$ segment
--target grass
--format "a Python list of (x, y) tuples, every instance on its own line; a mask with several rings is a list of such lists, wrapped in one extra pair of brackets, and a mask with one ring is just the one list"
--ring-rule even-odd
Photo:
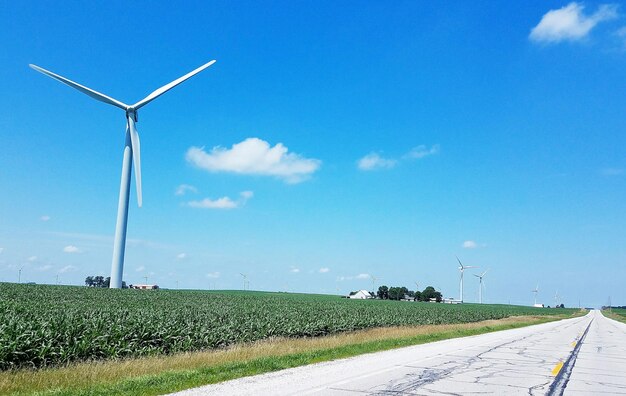
[(610, 310), (612, 311), (607, 310), (603, 310), (602, 313), (606, 316), (613, 319), (617, 320), (621, 322), (626, 323), (626, 309), (614, 308)]
[(247, 376), (314, 363), (412, 345), (521, 327), (562, 319), (570, 316), (564, 314), (559, 316), (527, 316), (460, 324), (428, 325), (369, 329), (321, 337), (289, 339), (278, 338), (237, 345), (217, 350), (111, 361), (79, 363), (64, 367), (39, 370), (20, 370), (0, 372), (0, 394), (111, 395), (156, 395)]

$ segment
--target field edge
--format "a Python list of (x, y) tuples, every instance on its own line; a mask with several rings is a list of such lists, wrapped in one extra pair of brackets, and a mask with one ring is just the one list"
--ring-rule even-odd
[(216, 351), (193, 352), (177, 355), (133, 359), (117, 361), (77, 364), (69, 367), (34, 371), (24, 370), (0, 373), (0, 393), (22, 395), (32, 394), (59, 395), (158, 395), (225, 381), (294, 367), (431, 342), (529, 326), (574, 317), (570, 315), (555, 316), (522, 316), (462, 324), (401, 327), (363, 330), (324, 337), (266, 340)]

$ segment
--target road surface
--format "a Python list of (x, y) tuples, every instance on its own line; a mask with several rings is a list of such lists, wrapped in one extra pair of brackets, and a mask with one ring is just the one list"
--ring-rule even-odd
[(477, 393), (503, 395), (603, 395), (626, 394), (626, 325), (606, 318), (598, 311), (591, 311), (587, 316), (517, 329), (443, 341), (295, 368), (206, 386), (176, 393), (181, 396), (210, 395), (464, 395)]

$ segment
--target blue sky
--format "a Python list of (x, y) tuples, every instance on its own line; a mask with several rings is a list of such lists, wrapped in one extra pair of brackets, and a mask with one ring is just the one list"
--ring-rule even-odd
[[(165, 5), (119, 2), (14, 2), (1, 5), (0, 54), (0, 190), (0, 281), (16, 281), (21, 267), (23, 282), (81, 284), (87, 275), (109, 275), (126, 122), (122, 110), (96, 101), (26, 67), (31, 62), (127, 103), (134, 103), (157, 88), (215, 58), (217, 63), (143, 108), (137, 125), (142, 141), (143, 208), (137, 208), (133, 185), (124, 280), (130, 283), (154, 282), (166, 287), (197, 288), (242, 288), (241, 273), (247, 273), (252, 289), (342, 293), (376, 284), (436, 286), (448, 297), (459, 297), (456, 255), (466, 264), (487, 269), (485, 301), (532, 304), (532, 289), (539, 283), (539, 301), (553, 306), (557, 290), (566, 305), (603, 305), (611, 295), (613, 303), (626, 303), (623, 281), (626, 277), (626, 134), (626, 9), (611, 3), (542, 1), (475, 5), (467, 2), (222, 2)], [(467, 270), (464, 299), (477, 301), (478, 282)]]

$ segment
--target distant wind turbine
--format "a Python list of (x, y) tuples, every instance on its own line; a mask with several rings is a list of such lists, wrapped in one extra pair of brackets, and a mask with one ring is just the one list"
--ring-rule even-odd
[(482, 295), (483, 283), (483, 279), (485, 275), (488, 271), (488, 269), (483, 272), (483, 273), (479, 275), (475, 274), (473, 275), (479, 278), (479, 304), (482, 304)]
[(150, 102), (181, 83), (212, 65), (216, 60), (212, 60), (183, 76), (156, 90), (143, 99), (133, 105), (129, 105), (112, 98), (33, 64), (28, 65), (33, 69), (65, 84), (97, 100), (120, 108), (126, 112), (126, 132), (118, 209), (114, 242), (113, 255), (111, 271), (110, 288), (121, 288), (125, 249), (130, 189), (131, 168), (134, 161), (138, 207), (142, 206), (141, 170), (140, 157), (140, 140), (135, 124), (138, 120), (138, 110)]
[(459, 266), (458, 268), (460, 272), (460, 301), (463, 302), (463, 282), (464, 276), (463, 278), (464, 271), (465, 269), (474, 268), (480, 268), (477, 266), (464, 266), (458, 257), (456, 257), (458, 262), (459, 262)]
[(371, 277), (372, 283), (372, 290), (374, 294), (376, 293), (375, 286), (375, 282), (379, 280), (380, 279), (374, 276)]
[(242, 273), (239, 274), (243, 277), (243, 290), (246, 290), (246, 286), (248, 282), (247, 281), (247, 275)]
[(416, 282), (414, 282), (416, 286), (416, 292), (419, 291), (419, 284), (416, 280)]
[(539, 291), (538, 287), (538, 283), (533, 291), (532, 289), (532, 291), (534, 294), (534, 305), (538, 304), (537, 303), (537, 295)]
[(559, 296), (560, 298), (559, 294), (558, 290), (557, 290), (554, 297), (555, 301), (555, 307), (559, 305)]

